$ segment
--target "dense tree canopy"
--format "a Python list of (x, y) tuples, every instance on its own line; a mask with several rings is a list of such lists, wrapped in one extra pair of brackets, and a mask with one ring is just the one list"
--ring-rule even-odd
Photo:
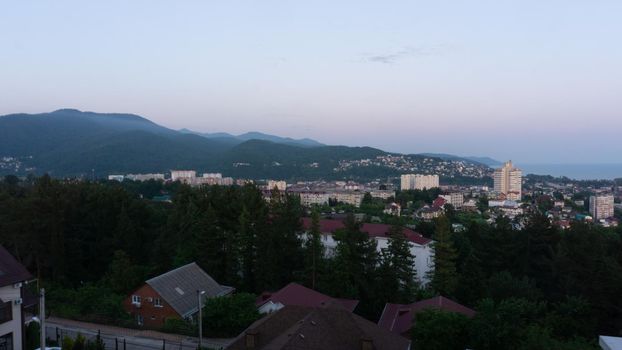
[[(418, 338), (430, 339), (444, 322), (458, 324), (459, 335), (468, 334), (465, 346), (481, 349), (519, 349), (544, 347), (566, 349), (589, 348), (598, 334), (618, 335), (622, 327), (622, 309), (618, 300), (622, 292), (622, 229), (604, 228), (578, 221), (565, 231), (551, 225), (545, 216), (535, 213), (525, 218), (524, 229), (516, 230), (506, 218), (501, 217), (491, 224), (480, 218), (457, 214), (453, 219), (465, 225), (465, 232), (451, 233), (449, 218), (443, 218), (429, 228), (436, 242), (436, 270), (429, 285), (417, 286), (412, 283), (414, 270), (407, 268), (412, 258), (397, 226), (392, 229), (387, 249), (379, 253), (375, 241), (362, 231), (360, 224), (350, 215), (344, 228), (333, 234), (338, 246), (324, 254), (316, 213), (311, 232), (304, 236), (300, 218), (303, 214), (298, 198), (274, 191), (268, 202), (255, 185), (193, 188), (178, 184), (128, 183), (61, 181), (45, 176), (21, 180), (11, 176), (0, 182), (0, 243), (12, 252), (49, 290), (49, 307), (59, 315), (108, 322), (121, 322), (125, 319), (119, 300), (146, 279), (194, 260), (220, 283), (233, 286), (240, 292), (258, 293), (276, 290), (291, 282), (298, 282), (335, 297), (360, 299), (357, 312), (372, 320), (378, 319), (386, 302), (411, 303), (424, 296), (442, 294), (477, 310), (477, 315), (462, 329), (462, 321), (433, 313), (416, 325)], [(435, 194), (414, 191), (398, 193), (397, 201), (407, 205)], [(152, 201), (147, 193), (170, 194), (172, 203)], [(92, 298), (103, 301), (92, 306)]]

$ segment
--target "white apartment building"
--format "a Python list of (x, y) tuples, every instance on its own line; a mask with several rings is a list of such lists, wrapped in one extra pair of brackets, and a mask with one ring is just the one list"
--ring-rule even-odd
[(120, 182), (124, 181), (125, 176), (123, 175), (108, 175), (108, 180), (111, 181), (116, 181)]
[(507, 161), (501, 168), (495, 169), (493, 177), (494, 179), (494, 192), (505, 195), (507, 199), (520, 201), (522, 197), (522, 171), (514, 166), (511, 161)]
[(389, 199), (390, 198), (395, 198), (395, 191), (389, 190), (370, 190), (369, 192), (372, 198), (379, 198), (385, 200)]
[(194, 170), (171, 170), (171, 180), (174, 181), (180, 181), (186, 183), (191, 183), (192, 179), (196, 178), (196, 171)]
[(452, 205), (453, 207), (457, 209), (462, 208), (462, 207), (464, 203), (464, 195), (460, 192), (452, 192), (452, 193), (445, 195), (440, 195), (438, 196), (444, 199), (445, 199), (447, 203)]
[(591, 196), (589, 202), (589, 209), (590, 213), (594, 220), (598, 220), (610, 218), (614, 216), (614, 195), (599, 195), (597, 196)]
[(308, 207), (315, 205), (327, 205), (329, 202), (329, 194), (325, 192), (299, 192), (300, 200), (302, 205)]
[(360, 207), (364, 196), (364, 192), (352, 191), (337, 191), (329, 193), (329, 197), (335, 201), (343, 203), (352, 205), (356, 207)]
[(434, 188), (439, 187), (439, 176), (437, 175), (406, 174), (402, 174), (401, 177), (401, 190), (421, 190)]
[(267, 188), (268, 190), (272, 190), (276, 187), (279, 191), (285, 191), (287, 188), (287, 184), (285, 181), (269, 180), (268, 180), (267, 184)]
[(156, 173), (148, 173), (146, 174), (127, 174), (125, 177), (130, 180), (136, 181), (140, 181), (142, 182), (152, 180), (160, 181), (165, 179), (165, 175), (164, 174)]

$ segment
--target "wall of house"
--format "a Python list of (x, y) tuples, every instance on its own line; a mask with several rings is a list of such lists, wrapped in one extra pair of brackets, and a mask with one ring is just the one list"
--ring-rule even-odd
[[(138, 315), (141, 315), (143, 319), (143, 327), (153, 329), (160, 329), (164, 324), (167, 319), (176, 318), (178, 319), (182, 317), (148, 284), (145, 284), (136, 290), (125, 298), (123, 302), (123, 307), (133, 318), (135, 323), (138, 324)], [(141, 297), (141, 301), (140, 305), (134, 304), (132, 302), (132, 295), (137, 295)], [(156, 306), (154, 302), (156, 298), (160, 299), (161, 306)]]
[(0, 299), (4, 302), (12, 302), (12, 320), (4, 323), (0, 325), (0, 337), (1, 337), (9, 333), (13, 333), (13, 350), (22, 350), (22, 320), (21, 305), (17, 305), (15, 301), (21, 299), (21, 288), (16, 288), (12, 285), (0, 287)]

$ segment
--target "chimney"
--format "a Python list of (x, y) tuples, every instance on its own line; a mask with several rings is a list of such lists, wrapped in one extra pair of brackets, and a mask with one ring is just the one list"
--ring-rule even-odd
[(373, 350), (374, 348), (372, 339), (368, 337), (364, 337), (362, 338), (361, 339), (361, 350)]
[(258, 334), (257, 331), (253, 330), (249, 330), (248, 332), (247, 330), (245, 337), (245, 341), (246, 349), (255, 349), (257, 345), (257, 338)]

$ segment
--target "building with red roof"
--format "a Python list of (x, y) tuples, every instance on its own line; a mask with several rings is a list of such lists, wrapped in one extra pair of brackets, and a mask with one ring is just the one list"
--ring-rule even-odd
[(377, 324), (382, 328), (403, 336), (410, 337), (410, 332), (415, 322), (415, 316), (419, 313), (425, 310), (434, 309), (462, 314), (468, 317), (474, 317), (475, 311), (450, 299), (440, 296), (405, 305), (403, 304), (395, 304), (387, 303)]
[[(415, 257), (415, 267), (417, 274), (418, 281), (422, 284), (426, 284), (428, 280), (427, 276), (434, 266), (433, 261), (433, 253), (432, 240), (408, 228), (403, 228), (402, 231), (409, 242), (411, 252)], [(335, 231), (345, 228), (345, 224), (342, 220), (326, 219), (320, 220), (320, 231), (323, 233), (322, 242), (326, 248), (327, 254), (332, 255), (338, 243), (332, 238)], [(377, 245), (377, 250), (380, 251), (388, 246), (389, 233), (391, 226), (386, 224), (366, 223), (361, 224), (361, 231), (367, 233), (370, 238), (375, 238)], [(304, 230), (309, 230), (311, 226), (311, 218), (303, 218), (302, 222)]]
[(280, 309), (286, 306), (296, 306), (321, 307), (334, 302), (339, 304), (352, 313), (360, 301), (356, 300), (334, 298), (311, 289), (296, 283), (291, 283), (274, 293), (265, 292), (257, 298), (256, 304), (260, 313), (270, 313)]

